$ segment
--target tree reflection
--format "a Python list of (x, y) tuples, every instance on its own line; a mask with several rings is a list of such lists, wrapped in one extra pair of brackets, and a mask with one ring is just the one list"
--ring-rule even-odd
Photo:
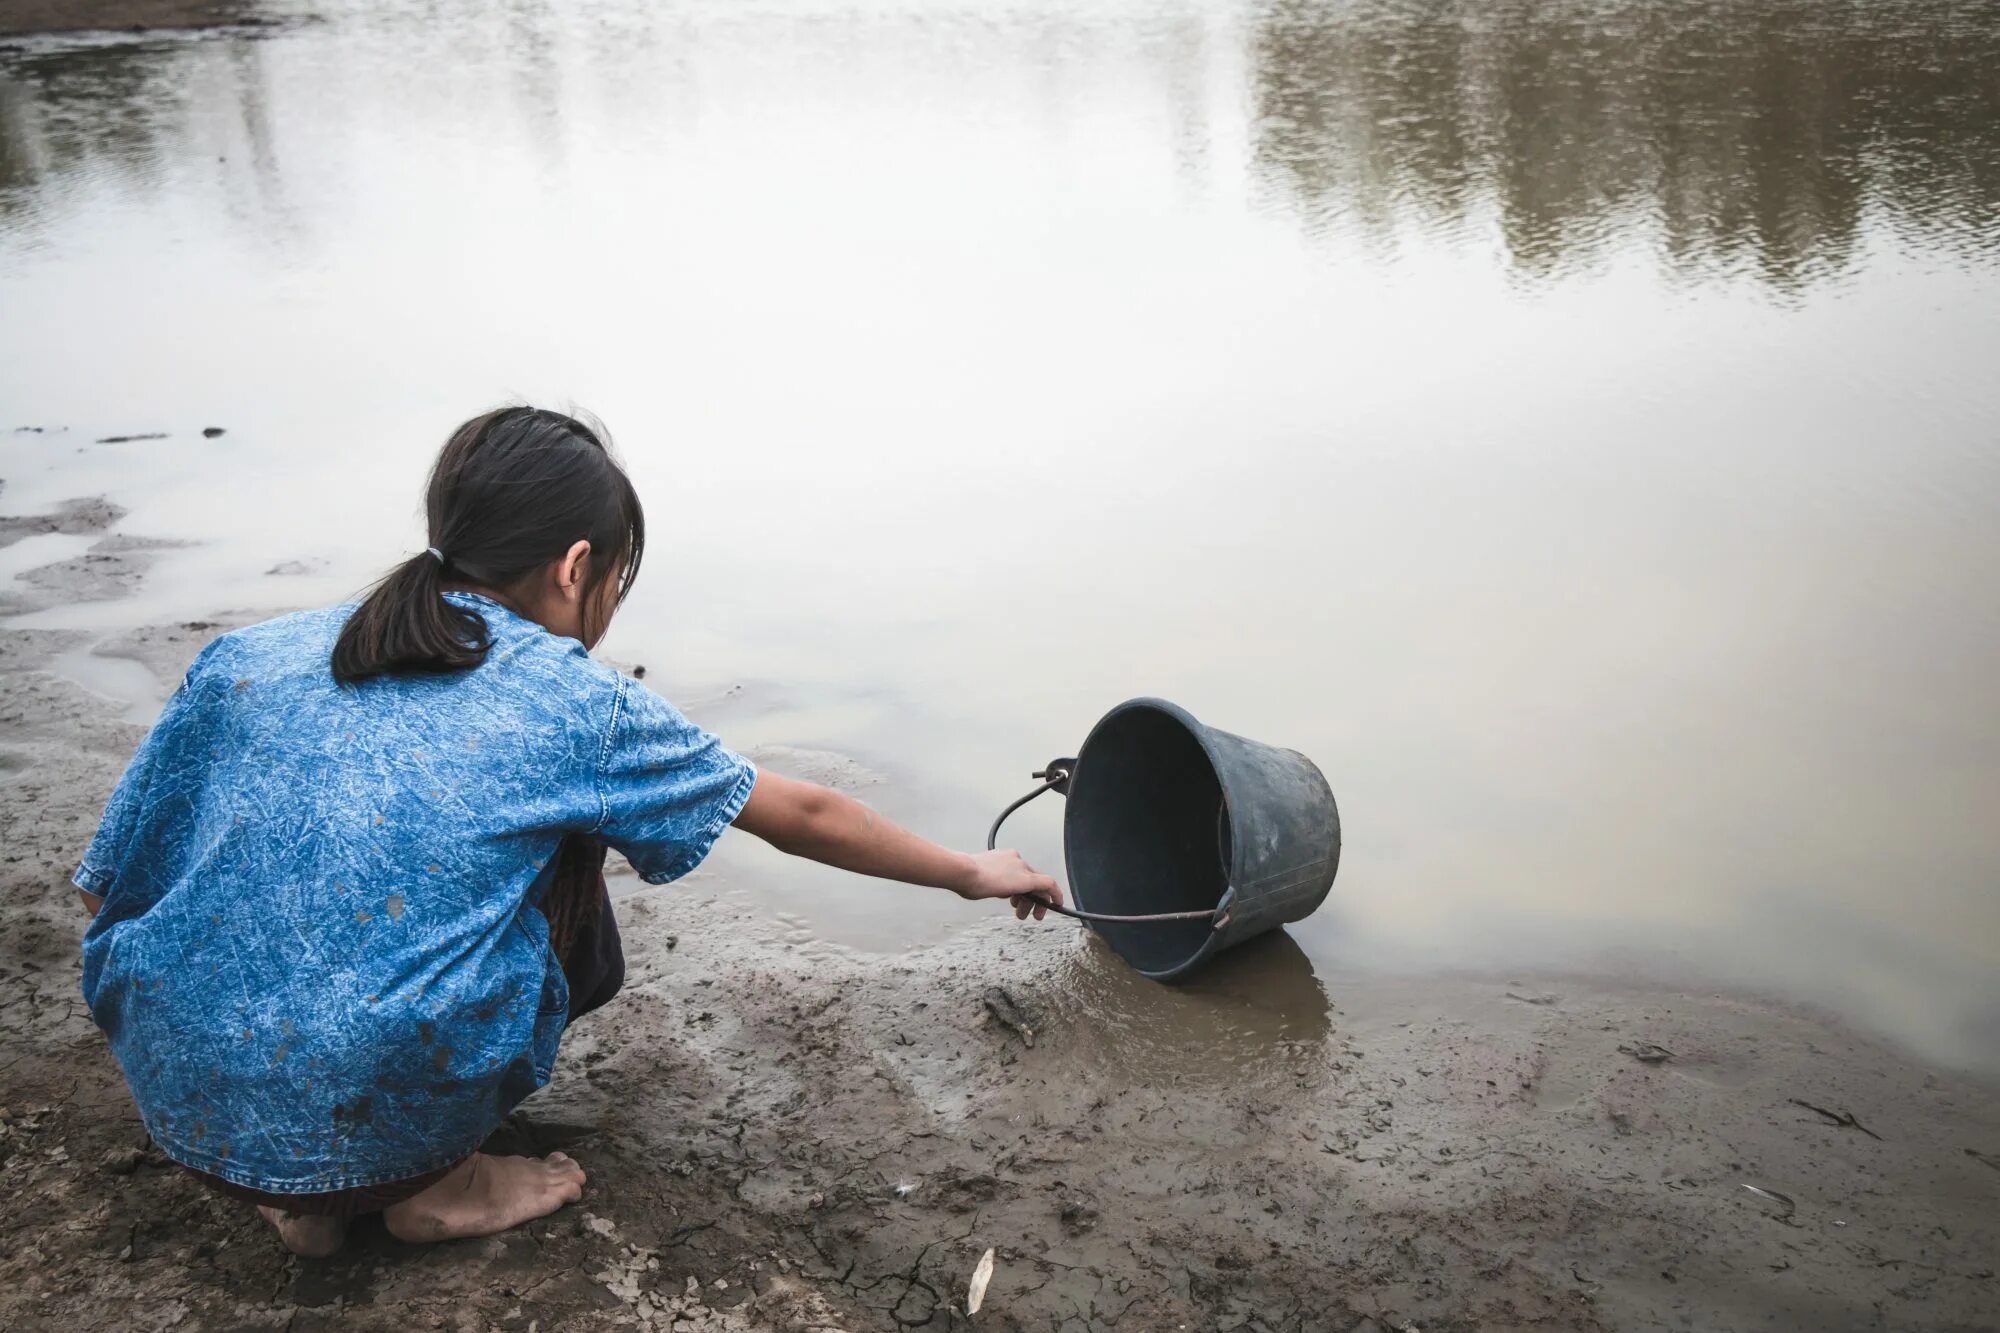
[(1915, 245), (2000, 254), (2000, 11), (1950, 0), (1677, 0), (1592, 4), (1579, 0), (1354, 0), (1270, 0), (1257, 14), (1251, 39), (1254, 156), (1260, 175), (1309, 228), (1358, 227), (1385, 242), (1410, 225), (1432, 234), (1495, 230), (1517, 272), (1543, 277), (1586, 266), (1648, 234), (1673, 272), (1695, 278), (1748, 271), (1786, 291), (1845, 270), (1872, 222)]
[(174, 106), (174, 88), (164, 62), (152, 52), (99, 48), (76, 49), (56, 58), (26, 60), (0, 71), (0, 210), (25, 205), (27, 192), (43, 179), (63, 176), (96, 157), (118, 161), (122, 171), (144, 181), (160, 170), (162, 137), (176, 134), (176, 126), (162, 121), (160, 105)]
[[(1129, 61), (1163, 90), (1176, 170), (1198, 185), (1237, 130), (1218, 106), (1250, 105), (1249, 146), (1257, 185), (1310, 232), (1356, 235), (1390, 249), (1412, 235), (1500, 247), (1515, 274), (1534, 279), (1586, 270), (1616, 254), (1654, 253), (1671, 274), (1697, 281), (1745, 273), (1788, 293), (1851, 270), (1865, 245), (1896, 244), (1953, 262), (2000, 260), (2000, 0), (1252, 0), (1244, 75), (1211, 49), (1239, 31), (1202, 6), (1173, 2), (1112, 21), (1059, 7), (987, 23), (958, 10), (840, 25), (772, 20), (753, 48), (725, 24), (712, 32), (679, 11), (631, 10), (615, 25), (535, 1), (392, 25), (393, 42), (328, 38), (309, 75), (339, 93), (323, 116), (354, 117), (362, 106), (474, 126), (482, 144), (526, 131), (546, 173), (558, 172), (585, 97), (617, 104), (622, 122), (696, 121), (703, 81), (722, 87), (771, 47), (806, 68), (840, 68), (864, 39), (893, 79), (944, 52), (1019, 77), (1022, 124), (1086, 114), (1051, 89), (1128, 89)], [(212, 162), (246, 217), (279, 233), (305, 225), (283, 202), (284, 149), (321, 120), (295, 113), (282, 140), (268, 104), (278, 92), (302, 106), (312, 90), (268, 81), (263, 45), (98, 47), (0, 60), (0, 221), (32, 228), (69, 181), (105, 181), (145, 198)], [(1248, 80), (1242, 99), (1210, 79)]]

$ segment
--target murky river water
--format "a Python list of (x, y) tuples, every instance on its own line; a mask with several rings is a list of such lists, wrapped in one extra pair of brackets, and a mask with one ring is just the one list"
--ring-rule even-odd
[[(8, 512), (102, 491), (134, 510), (126, 530), (202, 539), (161, 559), (142, 599), (41, 612), (33, 623), (104, 626), (338, 599), (421, 540), (415, 506), (426, 461), (458, 418), (518, 395), (604, 417), (648, 497), (657, 553), (607, 648), (743, 745), (784, 744), (848, 752), (884, 775), (870, 799), (933, 835), (972, 845), (992, 812), (1120, 698), (1163, 694), (1218, 725), (1314, 755), (1342, 800), (1348, 849), (1332, 899), (1296, 936), (1326, 981), (1347, 966), (1584, 965), (1747, 986), (1819, 1003), (1945, 1059), (2000, 1067), (2000, 10), (1951, 0), (1558, 2), (600, 3), (344, 2), (278, 36), (24, 50), (0, 59), (0, 473)], [(811, 947), (899, 947), (955, 928), (958, 905), (786, 865), (752, 845), (728, 847), (722, 878)], [(1048, 802), (1015, 821), (1030, 853), (1055, 863), (1057, 814)], [(6, 576), (85, 543), (51, 536), (0, 553)], [(77, 675), (115, 697), (144, 687), (78, 657)]]

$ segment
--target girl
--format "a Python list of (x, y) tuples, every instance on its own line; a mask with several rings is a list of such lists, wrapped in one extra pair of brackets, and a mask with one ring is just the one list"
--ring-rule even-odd
[(638, 573), (645, 538), (641, 505), (629, 481), (592, 429), (555, 411), (510, 407), (467, 421), (443, 448), (427, 487), (428, 550), (397, 568), (360, 605), (299, 613), (223, 635), (202, 652), (119, 782), (74, 880), (94, 918), (83, 940), (83, 989), (157, 1145), (216, 1190), (257, 1205), (294, 1253), (324, 1256), (340, 1246), (348, 1217), (379, 1209), (393, 1235), (416, 1242), (492, 1234), (579, 1200), (585, 1175), (569, 1157), (493, 1157), (476, 1150), (512, 1107), (548, 1080), (563, 1029), (618, 990), (624, 963), (601, 871), (607, 844), (653, 884), (688, 874), (732, 823), (790, 853), (860, 873), (948, 889), (967, 899), (1010, 898), (1020, 918), (1061, 893), (1013, 852), (955, 854), (902, 830), (837, 792), (759, 772), (656, 695), (588, 657)]

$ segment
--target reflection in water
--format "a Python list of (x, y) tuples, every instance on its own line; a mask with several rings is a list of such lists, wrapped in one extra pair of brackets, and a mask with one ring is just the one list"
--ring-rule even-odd
[(19, 84), (0, 73), (0, 210), (24, 200), (27, 188), (39, 173), (35, 144), (27, 129), (26, 120), (28, 109), (26, 92)]
[[(1990, 262), (2000, 251), (2000, 21), (1981, 7), (1928, 0), (1657, 0), (1480, 3), (1476, 0), (1262, 0), (1251, 9), (1245, 40), (1253, 117), (1244, 130), (1256, 176), (1309, 233), (1354, 231), (1387, 248), (1410, 230), (1471, 246), (1492, 228), (1518, 273), (1542, 278), (1604, 263), (1640, 236), (1684, 279), (1751, 274), (1786, 292), (1850, 269), (1872, 220), (1909, 245)], [(43, 178), (115, 172), (141, 193), (203, 136), (204, 97), (236, 100), (250, 150), (240, 161), (269, 193), (273, 170), (255, 43), (236, 43), (235, 75), (177, 88), (187, 66), (171, 48), (94, 48), (18, 60), (0, 75), (0, 212), (20, 208), (26, 187)], [(498, 31), (464, 38), (473, 52), (491, 43), (503, 58), (511, 108), (548, 167), (561, 167), (566, 65), (551, 12), (522, 4), (489, 16)], [(1148, 23), (1134, 45), (1152, 63), (1174, 153), (1185, 174), (1199, 176), (1211, 151), (1207, 51), (1221, 29), (1173, 13)], [(604, 23), (588, 37), (627, 44), (588, 68), (592, 80), (618, 78), (619, 56), (646, 49), (666, 79), (643, 97), (697, 98), (695, 24), (680, 14), (630, 28)], [(1097, 31), (1084, 16), (1048, 17), (1027, 29), (1025, 55), (1044, 67), (1043, 95), (1066, 99), (1064, 65), (1092, 61)]]
[(223, 209), (261, 238), (278, 244), (291, 240), (299, 222), (286, 204), (274, 127), (271, 122), (264, 43), (239, 41), (213, 44), (190, 66), (187, 52), (172, 45), (90, 46), (0, 64), (0, 221), (35, 236), (53, 221), (48, 205), (75, 192), (112, 186), (131, 205), (167, 200), (190, 178), (219, 180)]
[(1622, 0), (1616, 3), (1456, 0), (1272, 0), (1258, 12), (1253, 41), (1256, 157), (1308, 228), (1360, 227), (1388, 242), (1406, 225), (1449, 234), (1495, 225), (1518, 271), (1541, 277), (1607, 260), (1638, 229), (1677, 273), (1691, 278), (1749, 272), (1786, 291), (1846, 270), (1871, 217), (1924, 245), (1992, 258), (2000, 249), (2000, 22), (1990, 7), (1905, 0)]
[(1315, 1066), (1332, 1027), (1329, 999), (1306, 952), (1281, 928), (1223, 952), (1182, 985), (1166, 985), (1143, 978), (1093, 934), (1051, 980), (1043, 998), (1068, 1013), (1080, 1033), (1079, 1049), (1146, 1084), (1160, 1088), (1214, 1086), (1293, 1074), (1298, 1066)]
[(155, 182), (165, 156), (182, 146), (188, 132), (185, 103), (174, 95), (169, 61), (117, 48), (99, 46), (0, 66), (0, 208), (10, 213), (33, 201), (30, 190), (68, 176), (92, 177), (110, 169), (129, 188), (143, 189)]

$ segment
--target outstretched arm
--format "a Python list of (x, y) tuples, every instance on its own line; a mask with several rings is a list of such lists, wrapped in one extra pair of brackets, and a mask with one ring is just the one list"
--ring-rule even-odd
[(950, 851), (903, 829), (848, 796), (827, 788), (759, 771), (752, 792), (733, 826), (758, 836), (784, 852), (857, 873), (949, 890), (966, 899), (1012, 898), (1017, 917), (1046, 915), (1043, 903), (1064, 901), (1056, 881), (1030, 868), (1017, 852), (1005, 850), (971, 854)]

